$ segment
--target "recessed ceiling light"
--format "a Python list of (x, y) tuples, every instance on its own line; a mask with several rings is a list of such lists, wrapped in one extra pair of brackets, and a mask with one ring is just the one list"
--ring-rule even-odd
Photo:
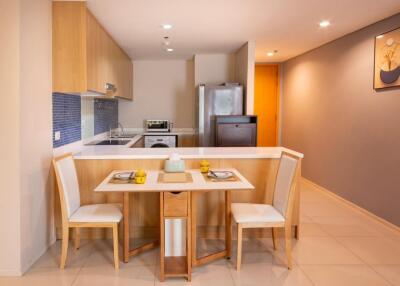
[(319, 24), (319, 25), (321, 28), (325, 28), (331, 25), (330, 21), (324, 20), (325, 21), (321, 21)]
[(169, 52), (173, 52), (175, 50), (172, 48), (167, 48), (166, 51)]
[(173, 26), (170, 24), (163, 24), (161, 25), (163, 29), (168, 30), (172, 29)]
[(379, 35), (375, 38), (380, 39), (384, 37), (384, 35)]
[(278, 51), (276, 50), (272, 51), (267, 52), (267, 56), (271, 57), (275, 55)]

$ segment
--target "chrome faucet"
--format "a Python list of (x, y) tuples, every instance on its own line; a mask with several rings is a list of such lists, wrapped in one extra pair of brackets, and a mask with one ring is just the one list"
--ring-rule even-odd
[(111, 139), (113, 137), (112, 130), (112, 126), (110, 123), (109, 128), (109, 138)]
[(120, 129), (121, 130), (119, 134), (120, 136), (125, 134), (124, 128), (122, 124), (119, 122), (118, 121), (118, 125)]

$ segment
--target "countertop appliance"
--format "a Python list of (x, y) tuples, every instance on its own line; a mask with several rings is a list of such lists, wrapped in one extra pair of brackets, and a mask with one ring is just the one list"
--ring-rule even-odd
[(144, 135), (144, 147), (147, 148), (172, 148), (177, 147), (178, 143), (178, 140), (177, 135), (169, 135), (165, 134), (167, 135)]
[(171, 131), (172, 123), (167, 120), (146, 120), (145, 123), (145, 128), (146, 132), (169, 132)]
[(243, 115), (243, 87), (238, 84), (225, 83), (225, 84), (216, 86), (208, 85), (199, 85), (197, 89), (197, 138), (199, 147), (211, 147), (216, 146), (215, 116), (220, 115)]
[(257, 116), (216, 116), (215, 125), (216, 123), (216, 147), (257, 147)]

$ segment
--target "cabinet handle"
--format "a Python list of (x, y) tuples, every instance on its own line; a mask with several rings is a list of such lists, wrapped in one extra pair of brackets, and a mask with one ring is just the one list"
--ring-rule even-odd
[(117, 91), (117, 89), (115, 85), (110, 83), (106, 83), (105, 85), (105, 89), (108, 91), (115, 92)]

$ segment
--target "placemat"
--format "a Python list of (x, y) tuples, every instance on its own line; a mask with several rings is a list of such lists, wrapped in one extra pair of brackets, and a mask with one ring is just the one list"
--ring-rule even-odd
[(109, 182), (107, 183), (114, 184), (135, 184), (135, 183), (134, 179), (126, 180), (119, 179), (115, 178), (111, 178)]
[(240, 181), (240, 179), (235, 175), (237, 174), (233, 173), (233, 176), (227, 179), (216, 179), (208, 176), (207, 173), (202, 173), (203, 177), (204, 178), (206, 182), (231, 182)]
[(184, 173), (166, 173), (160, 172), (158, 176), (158, 178), (157, 182), (160, 183), (192, 183), (193, 181), (192, 175), (191, 174), (186, 172)]

